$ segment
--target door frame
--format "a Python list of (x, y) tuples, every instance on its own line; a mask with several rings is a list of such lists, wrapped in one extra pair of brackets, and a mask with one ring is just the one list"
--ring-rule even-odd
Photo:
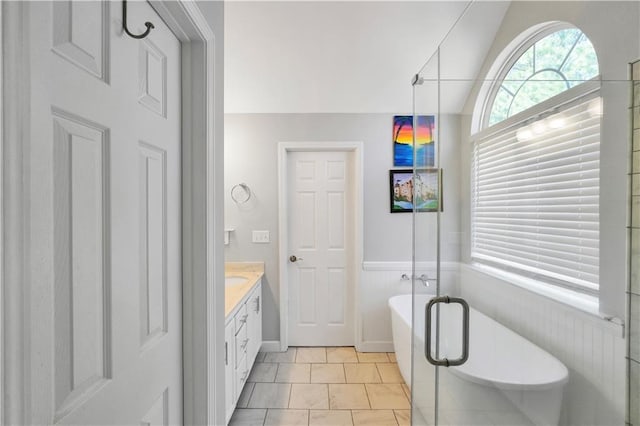
[[(224, 377), (224, 285), (219, 285), (224, 278), (223, 215), (223, 133), (222, 40), (218, 40), (194, 0), (149, 0), (150, 4), (181, 42), (182, 116), (182, 206), (183, 416), (184, 424), (224, 424), (224, 380), (215, 380)], [(0, 73), (0, 204), (0, 374), (0, 424), (29, 424), (30, 390), (31, 377), (30, 368), (29, 280), (30, 249), (29, 244), (29, 114), (29, 51), (22, 47), (29, 44), (29, 2), (2, 2), (0, 9), (0, 41), (3, 51)]]
[(354, 341), (357, 349), (361, 346), (362, 338), (359, 300), (361, 268), (363, 259), (363, 142), (279, 142), (278, 147), (278, 220), (279, 256), (280, 330), (280, 350), (285, 352), (288, 348), (289, 297), (288, 292), (289, 285), (288, 278), (288, 219), (288, 167), (287, 157), (289, 152), (353, 152), (354, 181), (353, 186), (355, 194), (354, 212), (355, 226), (354, 263), (353, 268), (355, 281), (353, 306), (354, 312)]

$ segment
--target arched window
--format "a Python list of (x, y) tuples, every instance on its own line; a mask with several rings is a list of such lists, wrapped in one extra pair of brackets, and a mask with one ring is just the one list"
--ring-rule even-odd
[(595, 77), (599, 74), (598, 63), (596, 53), (590, 41), (583, 32), (576, 28), (566, 28), (551, 33), (530, 45), (514, 62), (503, 75), (495, 93), (487, 125), (491, 126), (558, 94)]
[(471, 240), (471, 258), (474, 263), (533, 282), (562, 287), (593, 295), (599, 291), (599, 227), (600, 129), (601, 107), (598, 63), (596, 53), (590, 41), (579, 29), (553, 24), (521, 45), (504, 64), (486, 99), (481, 131), (472, 137)]

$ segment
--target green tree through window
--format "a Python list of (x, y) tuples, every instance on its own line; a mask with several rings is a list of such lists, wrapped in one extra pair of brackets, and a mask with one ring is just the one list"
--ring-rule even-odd
[(558, 31), (548, 35), (531, 45), (514, 63), (504, 77), (496, 93), (489, 118), (489, 127), (517, 113), (525, 110), (570, 88), (578, 85), (598, 75), (599, 71), (596, 53), (590, 41), (579, 29), (573, 28)]

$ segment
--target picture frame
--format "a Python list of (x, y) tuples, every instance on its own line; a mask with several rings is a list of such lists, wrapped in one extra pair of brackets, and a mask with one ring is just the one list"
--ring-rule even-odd
[(430, 212), (443, 211), (442, 192), (442, 169), (436, 168), (422, 168), (417, 170), (418, 187), (414, 192), (414, 173), (412, 169), (392, 169), (389, 171), (390, 197), (390, 213), (401, 213), (412, 212), (414, 208), (414, 193), (418, 195), (416, 196), (418, 203), (417, 212)]
[[(419, 115), (415, 116), (407, 115), (397, 115), (393, 117), (393, 133), (392, 137), (393, 145), (393, 167), (435, 167), (436, 146), (434, 138), (435, 136), (435, 115)], [(416, 145), (415, 154), (414, 151), (414, 141)], [(414, 136), (414, 124), (416, 127)], [(414, 153), (416, 157), (414, 160)]]

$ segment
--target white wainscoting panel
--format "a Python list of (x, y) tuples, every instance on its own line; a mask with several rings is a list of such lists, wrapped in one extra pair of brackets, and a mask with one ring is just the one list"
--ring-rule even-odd
[(390, 265), (388, 270), (371, 270), (364, 267), (361, 277), (361, 296), (360, 300), (361, 328), (362, 341), (359, 350), (364, 351), (378, 351), (393, 352), (390, 312), (387, 302), (390, 297), (400, 294), (406, 294), (411, 293), (411, 281), (401, 279), (402, 274), (411, 275), (411, 268), (400, 268)]
[[(412, 270), (411, 262), (364, 262), (361, 278), (360, 303), (361, 327), (361, 340), (358, 349), (365, 352), (393, 352), (393, 344), (390, 313), (388, 305), (388, 299), (396, 295), (412, 293), (411, 280), (403, 280), (401, 275), (411, 276)], [(443, 287), (453, 289), (457, 280), (457, 263), (444, 263), (441, 268), (441, 272), (443, 279)], [(417, 276), (423, 273), (430, 277), (435, 277), (435, 263), (422, 263), (417, 265)], [(417, 292), (432, 292), (431, 288), (423, 287), (422, 283), (418, 281)]]
[(461, 293), (470, 305), (521, 335), (552, 354), (566, 365), (570, 372), (570, 380), (565, 390), (561, 425), (597, 425), (608, 426), (624, 424), (625, 408), (625, 340), (620, 326), (513, 285), (465, 265), (461, 269)]

